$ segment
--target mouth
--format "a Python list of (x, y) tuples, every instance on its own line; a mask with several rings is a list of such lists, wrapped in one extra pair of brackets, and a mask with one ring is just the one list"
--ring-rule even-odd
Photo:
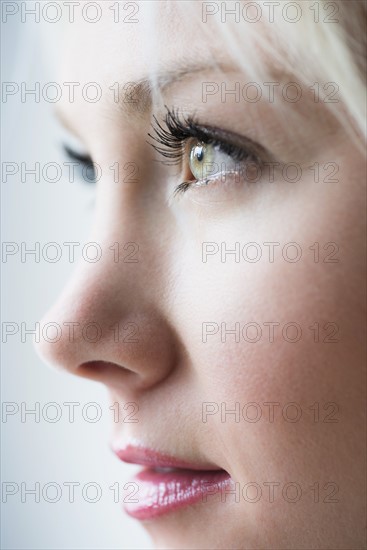
[(206, 503), (215, 495), (221, 494), (229, 485), (231, 481), (230, 475), (225, 471), (210, 464), (192, 464), (149, 449), (129, 445), (123, 449), (114, 450), (119, 459), (125, 462), (145, 466), (132, 480), (136, 485), (136, 492), (124, 500), (124, 508), (126, 513), (137, 520), (149, 520), (188, 506), (201, 502)]

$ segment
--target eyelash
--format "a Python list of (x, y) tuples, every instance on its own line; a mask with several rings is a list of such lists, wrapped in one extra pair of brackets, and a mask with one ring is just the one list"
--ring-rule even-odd
[[(152, 125), (155, 134), (148, 133), (148, 135), (155, 143), (148, 142), (159, 154), (165, 158), (162, 162), (166, 165), (179, 165), (185, 154), (185, 145), (189, 139), (196, 139), (200, 142), (211, 145), (218, 148), (222, 152), (230, 156), (236, 161), (251, 162), (261, 168), (264, 160), (258, 152), (262, 147), (248, 139), (244, 140), (248, 144), (245, 146), (240, 146), (233, 143), (229, 140), (229, 134), (217, 128), (204, 126), (197, 122), (194, 117), (180, 117), (178, 110), (170, 109), (166, 106), (167, 112), (164, 118), (164, 126), (159, 122), (156, 116), (153, 116), (154, 123)], [(193, 184), (199, 180), (181, 182), (175, 189), (174, 194), (183, 193)]]
[[(80, 174), (80, 178), (87, 183), (94, 183), (95, 177), (95, 171), (93, 161), (89, 154), (80, 153), (74, 150), (69, 146), (67, 144), (63, 144), (63, 148), (64, 152), (69, 159), (74, 162), (79, 162), (80, 164), (79, 168)], [(91, 171), (92, 177), (87, 179), (83, 177), (83, 168)]]

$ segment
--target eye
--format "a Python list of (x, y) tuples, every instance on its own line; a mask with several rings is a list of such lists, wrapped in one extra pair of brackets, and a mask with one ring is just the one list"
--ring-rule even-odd
[(96, 172), (93, 161), (90, 155), (82, 150), (73, 148), (68, 144), (63, 144), (63, 150), (65, 155), (69, 161), (71, 161), (73, 168), (73, 173), (81, 180), (88, 184), (93, 184), (96, 182), (97, 178)]
[(164, 157), (163, 163), (170, 165), (180, 165), (184, 181), (176, 187), (174, 195), (186, 191), (191, 187), (199, 187), (210, 184), (219, 179), (225, 182), (225, 177), (236, 175), (236, 180), (240, 179), (247, 182), (255, 182), (258, 174), (267, 162), (271, 162), (275, 159), (268, 150), (260, 144), (246, 137), (214, 127), (201, 124), (191, 117), (181, 119), (178, 112), (167, 108), (167, 112), (162, 125), (154, 115), (153, 134), (147, 134), (155, 143), (148, 142), (158, 153)]
[(229, 155), (221, 151), (220, 147), (211, 143), (198, 142), (197, 140), (189, 140), (188, 147), (189, 166), (191, 173), (196, 180), (204, 182), (215, 175), (238, 171), (240, 168), (238, 162)]

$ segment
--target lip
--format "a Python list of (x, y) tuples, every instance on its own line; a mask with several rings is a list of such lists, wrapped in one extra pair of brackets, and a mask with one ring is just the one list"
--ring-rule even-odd
[(115, 453), (122, 461), (144, 466), (143, 470), (134, 477), (133, 482), (137, 485), (138, 491), (124, 499), (124, 508), (126, 513), (135, 519), (144, 520), (152, 519), (199, 502), (208, 503), (213, 496), (219, 493), (230, 484), (231, 478), (227, 472), (209, 463), (192, 463), (142, 447), (129, 445), (122, 449), (114, 449)]

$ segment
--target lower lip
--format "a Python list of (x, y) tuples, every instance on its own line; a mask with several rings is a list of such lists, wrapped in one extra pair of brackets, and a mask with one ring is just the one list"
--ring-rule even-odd
[(190, 505), (200, 502), (208, 502), (210, 496), (220, 493), (229, 484), (231, 479), (228, 473), (224, 471), (205, 471), (176, 469), (171, 471), (161, 471), (149, 469), (145, 469), (136, 476), (134, 480), (138, 487), (138, 491), (125, 499), (124, 508), (127, 514), (136, 519), (143, 520), (148, 520)]

